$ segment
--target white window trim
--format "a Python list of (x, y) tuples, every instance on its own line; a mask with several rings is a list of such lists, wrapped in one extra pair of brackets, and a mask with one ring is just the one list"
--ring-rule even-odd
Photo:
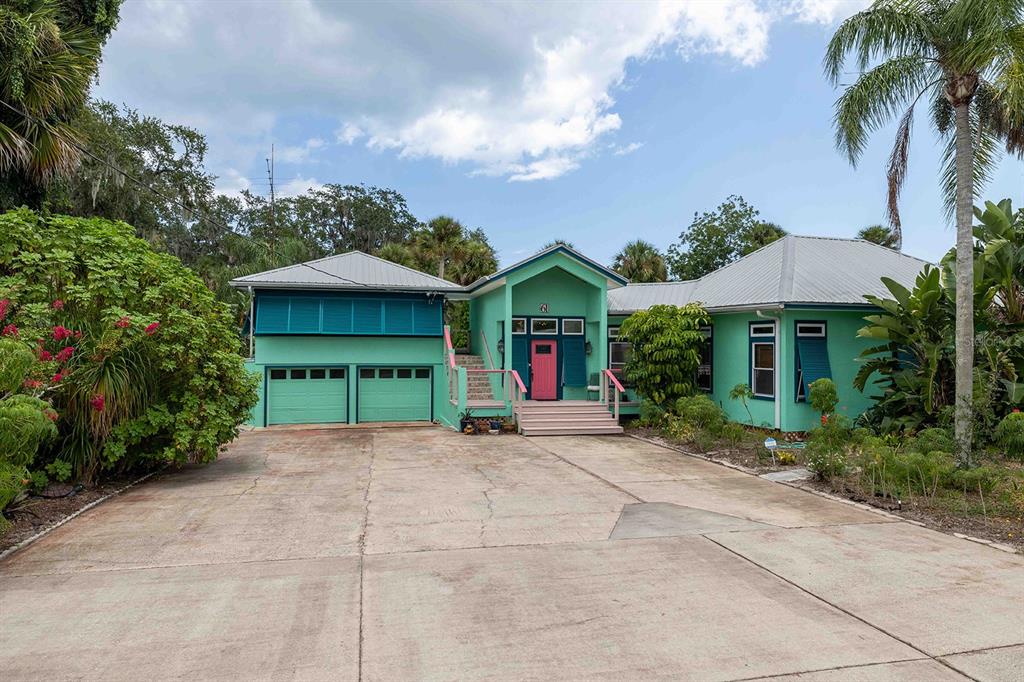
[[(751, 389), (755, 397), (774, 399), (775, 373), (777, 369), (775, 366), (775, 342), (774, 341), (756, 341), (751, 344)], [(756, 359), (757, 355), (756, 348), (761, 345), (772, 347), (773, 367), (769, 368), (756, 366)], [(758, 393), (756, 390), (756, 372), (772, 372), (772, 393)]]
[(612, 348), (617, 345), (631, 347), (631, 343), (626, 341), (610, 341), (608, 345), (608, 357), (609, 369), (620, 369), (625, 367), (627, 363), (613, 363), (612, 358), (613, 355)]
[[(751, 325), (750, 324), (749, 334), (751, 338), (775, 338), (775, 327), (774, 323), (756, 323)], [(770, 331), (754, 331), (760, 328), (761, 329), (770, 329)]]
[[(531, 335), (554, 336), (558, 335), (559, 328), (558, 319), (556, 318), (530, 318), (530, 331)], [(537, 331), (534, 327), (537, 321), (549, 321), (554, 322), (554, 329), (549, 331)]]
[[(800, 338), (826, 338), (827, 334), (827, 327), (825, 322), (798, 322), (796, 324), (796, 335)], [(816, 328), (820, 331), (801, 331), (801, 327), (810, 328)]]
[(607, 335), (609, 339), (619, 339), (620, 326), (609, 326)]
[[(562, 335), (569, 335), (573, 336), (585, 334), (585, 318), (563, 318), (561, 321), (561, 329)], [(580, 326), (580, 330), (577, 332), (572, 332), (566, 331), (565, 326), (566, 322), (578, 322)]]
[[(513, 328), (512, 335), (526, 335), (527, 331), (527, 318), (523, 317), (512, 317), (512, 330)], [(514, 325), (516, 321), (522, 321), (523, 325), (523, 331), (515, 331)]]

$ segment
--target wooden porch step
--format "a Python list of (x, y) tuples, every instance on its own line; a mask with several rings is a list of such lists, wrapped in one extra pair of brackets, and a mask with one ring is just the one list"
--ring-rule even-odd
[(521, 417), (520, 422), (525, 426), (538, 426), (565, 425), (598, 426), (607, 425), (618, 426), (613, 416), (609, 415), (607, 417), (601, 416), (585, 416), (570, 418), (546, 416), (546, 417)]
[(570, 424), (566, 425), (545, 426), (539, 427), (522, 425), (520, 433), (524, 436), (586, 435), (610, 435), (623, 433), (623, 428), (617, 425), (585, 426)]

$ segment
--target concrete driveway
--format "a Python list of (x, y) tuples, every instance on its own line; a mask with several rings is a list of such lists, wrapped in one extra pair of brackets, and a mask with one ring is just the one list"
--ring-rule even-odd
[(1024, 680), (1024, 558), (934, 532), (625, 437), (468, 437), (436, 428), (265, 431), (245, 433), (216, 464), (160, 477), (94, 509), (0, 564), (0, 670), (4, 679), (126, 679), (523, 680), (587, 679), (800, 680)]

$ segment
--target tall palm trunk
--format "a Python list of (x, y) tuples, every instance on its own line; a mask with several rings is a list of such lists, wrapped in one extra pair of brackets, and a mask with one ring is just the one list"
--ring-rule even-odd
[[(973, 142), (969, 114), (971, 96), (950, 97), (955, 106), (956, 192), (957, 253), (956, 262), (956, 317), (955, 330), (956, 372), (955, 434), (958, 465), (965, 467), (971, 465), (974, 343), (974, 321), (973, 300), (974, 290), (973, 213)], [(947, 90), (947, 97), (957, 85), (951, 85)]]

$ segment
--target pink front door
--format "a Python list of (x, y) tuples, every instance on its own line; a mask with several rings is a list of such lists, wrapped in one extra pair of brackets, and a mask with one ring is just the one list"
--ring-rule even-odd
[(552, 340), (533, 340), (531, 351), (531, 398), (535, 400), (557, 400), (557, 362), (556, 342)]

